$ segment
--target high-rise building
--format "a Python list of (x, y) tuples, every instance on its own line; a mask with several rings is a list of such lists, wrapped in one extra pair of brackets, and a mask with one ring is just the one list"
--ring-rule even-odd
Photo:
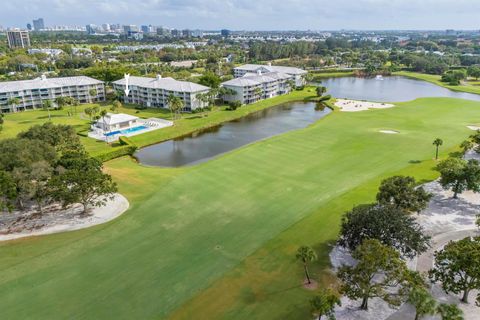
[(226, 29), (222, 29), (221, 32), (221, 36), (226, 37), (228, 37), (230, 34), (230, 30)]
[(192, 34), (191, 30), (187, 29), (184, 29), (182, 32), (182, 36), (185, 37), (189, 38), (190, 36), (191, 38)]
[(45, 29), (44, 21), (43, 18), (37, 18), (39, 19), (34, 19), (33, 22), (33, 27), (35, 31), (39, 31), (40, 30)]
[(123, 25), (123, 29), (124, 33), (128, 35), (132, 33), (133, 32), (138, 32), (139, 30), (137, 26), (135, 25)]
[(32, 25), (30, 23), (27, 23), (26, 27), (27, 25), (27, 30), (31, 31), (32, 29)]
[(103, 26), (102, 27), (103, 31), (108, 32), (112, 29), (111, 28), (110, 24), (106, 23), (105, 23), (101, 25)]
[(25, 48), (30, 46), (30, 43), (29, 32), (25, 30), (10, 30), (8, 31), (7, 32), (7, 39), (9, 48)]
[(146, 25), (142, 25), (141, 27), (141, 31), (144, 33), (149, 33), (150, 29), (149, 26)]
[(86, 25), (86, 30), (87, 34), (92, 35), (96, 33), (96, 26), (92, 24), (88, 24), (90, 25)]

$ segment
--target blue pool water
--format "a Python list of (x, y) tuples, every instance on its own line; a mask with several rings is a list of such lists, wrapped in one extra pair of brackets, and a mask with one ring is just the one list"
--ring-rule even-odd
[(121, 134), (127, 134), (143, 130), (147, 129), (148, 127), (141, 125), (143, 126), (139, 126), (123, 130), (114, 131), (106, 133), (105, 136), (111, 136)]

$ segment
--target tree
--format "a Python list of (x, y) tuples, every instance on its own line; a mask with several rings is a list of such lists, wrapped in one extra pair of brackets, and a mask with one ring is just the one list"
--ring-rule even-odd
[(374, 204), (356, 206), (342, 217), (340, 236), (338, 242), (340, 246), (345, 247), (353, 251), (368, 239), (377, 239), (382, 245), (390, 246), (397, 250), (403, 255), (407, 257), (412, 258), (421, 253), (425, 252), (429, 246), (430, 237), (424, 234), (423, 228), (417, 223), (415, 218), (408, 214), (403, 210), (393, 206), (386, 206)]
[(105, 117), (107, 115), (107, 111), (104, 109), (100, 111), (100, 116), (102, 119), (104, 125), (104, 129), (106, 128), (106, 124)]
[(476, 79), (477, 81), (480, 77), (480, 67), (478, 66), (470, 66), (469, 68), (468, 66), (467, 72), (468, 76), (470, 76)]
[(325, 94), (327, 90), (328, 89), (324, 86), (317, 86), (316, 89), (316, 93), (318, 97), (322, 97), (324, 93)]
[(257, 98), (257, 100), (260, 100), (262, 97), (263, 92), (262, 88), (258, 87), (254, 89), (254, 94)]
[(94, 158), (89, 157), (85, 152), (74, 151), (65, 153), (59, 160), (57, 172), (49, 182), (52, 198), (63, 203), (64, 207), (77, 203), (83, 204), (83, 213), (86, 214), (90, 206), (100, 207), (105, 205), (108, 199), (111, 199), (117, 190), (116, 184), (108, 174), (103, 173), (102, 168), (102, 163)]
[(12, 111), (15, 112), (17, 111), (17, 107), (21, 102), (19, 98), (15, 97), (8, 99), (7, 104), (12, 107)]
[(110, 109), (112, 112), (116, 112), (118, 109), (122, 107), (122, 103), (120, 101), (116, 100), (112, 103), (112, 105)]
[(2, 114), (0, 110), (0, 132), (2, 131), (4, 122), (4, 117), (3, 112)]
[(424, 316), (429, 315), (433, 315), (436, 310), (436, 302), (435, 300), (426, 288), (420, 287), (414, 287), (410, 292), (407, 300), (410, 304), (414, 306), (416, 311), (415, 316), (415, 320), (418, 320)]
[(318, 320), (321, 320), (324, 315), (329, 319), (335, 319), (334, 309), (336, 305), (341, 306), (341, 302), (338, 296), (329, 289), (323, 290), (319, 292), (320, 293), (310, 300), (310, 304), (312, 313), (316, 316)]
[(352, 255), (357, 262), (355, 266), (342, 266), (339, 270), (337, 275), (342, 282), (341, 291), (348, 297), (354, 300), (361, 299), (362, 301), (360, 308), (367, 311), (369, 298), (378, 297), (392, 305), (400, 305), (402, 297), (389, 290), (398, 286), (401, 288), (407, 286), (405, 276), (407, 269), (405, 262), (400, 257), (398, 252), (394, 249), (390, 247), (382, 245), (378, 240), (372, 239), (368, 239), (355, 249)]
[(316, 255), (314, 251), (310, 247), (306, 246), (301, 246), (297, 251), (296, 256), (297, 260), (300, 260), (303, 264), (305, 276), (306, 276), (308, 284), (311, 284), (311, 281), (308, 269), (308, 263), (316, 260)]
[(90, 103), (94, 101), (94, 97), (96, 97), (98, 93), (96, 89), (90, 89), (89, 91)]
[(416, 182), (413, 177), (405, 176), (393, 176), (382, 181), (376, 196), (377, 201), (381, 204), (386, 205), (391, 205), (409, 212), (418, 212), (425, 209), (432, 195), (428, 193), (421, 187), (416, 188)]
[(44, 100), (42, 103), (42, 108), (45, 110), (47, 110), (48, 114), (49, 121), (51, 121), (51, 114), (50, 110), (53, 106), (53, 104), (52, 100)]
[(15, 201), (17, 197), (17, 191), (15, 182), (10, 173), (0, 169), (0, 211), (6, 210), (11, 211), (15, 206)]
[(436, 312), (440, 315), (442, 320), (464, 320), (463, 313), (463, 311), (456, 305), (454, 304), (450, 304), (442, 303), (437, 306), (437, 308)]
[(26, 131), (17, 135), (21, 138), (40, 141), (54, 148), (56, 152), (60, 153), (69, 150), (82, 150), (83, 147), (75, 130), (72, 126), (64, 125), (56, 125), (50, 122), (47, 122), (41, 125), (35, 125), (31, 127)]
[(215, 74), (215, 73), (208, 71), (207, 71), (199, 78), (199, 82), (198, 83), (202, 85), (207, 86), (211, 88), (218, 88), (220, 85), (221, 81), (220, 77)]
[(450, 189), (454, 192), (453, 198), (457, 198), (459, 194), (466, 190), (471, 190), (475, 192), (480, 192), (480, 167), (478, 161), (472, 159), (468, 161), (458, 158), (448, 158), (448, 159), (441, 161), (436, 168), (441, 173), (440, 183), (445, 190)]
[(89, 116), (89, 120), (92, 121), (92, 116), (94, 115), (93, 112), (93, 108), (88, 107), (84, 109), (84, 113)]
[(455, 242), (451, 240), (443, 249), (435, 252), (435, 260), (433, 268), (429, 272), (429, 276), (432, 282), (441, 282), (442, 289), (447, 293), (451, 292), (456, 294), (463, 293), (461, 301), (467, 304), (470, 291), (476, 289), (480, 289), (480, 237), (471, 238), (471, 236)]
[(475, 222), (478, 228), (480, 229), (480, 214), (478, 214), (477, 213)]
[(463, 156), (465, 156), (468, 151), (473, 148), (474, 145), (472, 141), (470, 140), (465, 140), (460, 144), (460, 148), (462, 149)]
[(170, 110), (173, 115), (174, 119), (178, 118), (177, 117), (177, 114), (183, 109), (184, 105), (184, 101), (180, 98), (171, 94), (170, 94), (167, 99), (167, 103)]
[(433, 144), (436, 148), (435, 159), (438, 160), (439, 147), (442, 145), (443, 145), (443, 140), (439, 138), (436, 138), (433, 142)]

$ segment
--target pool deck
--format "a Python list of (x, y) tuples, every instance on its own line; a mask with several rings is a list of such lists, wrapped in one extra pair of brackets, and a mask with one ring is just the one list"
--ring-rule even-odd
[[(150, 118), (146, 119), (141, 119), (136, 127), (143, 126), (147, 127), (145, 129), (131, 132), (127, 133), (122, 133), (106, 136), (102, 130), (90, 131), (88, 134), (89, 137), (95, 139), (107, 142), (112, 142), (117, 140), (121, 136), (129, 137), (141, 134), (148, 132), (157, 130), (168, 127), (173, 126), (173, 122), (164, 119), (156, 118)], [(128, 128), (124, 130), (131, 129)]]

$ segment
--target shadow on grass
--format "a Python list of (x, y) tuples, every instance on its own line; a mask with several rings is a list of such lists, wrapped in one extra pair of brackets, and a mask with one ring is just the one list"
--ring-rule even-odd
[(414, 164), (419, 164), (423, 162), (422, 160), (411, 160), (407, 163)]

